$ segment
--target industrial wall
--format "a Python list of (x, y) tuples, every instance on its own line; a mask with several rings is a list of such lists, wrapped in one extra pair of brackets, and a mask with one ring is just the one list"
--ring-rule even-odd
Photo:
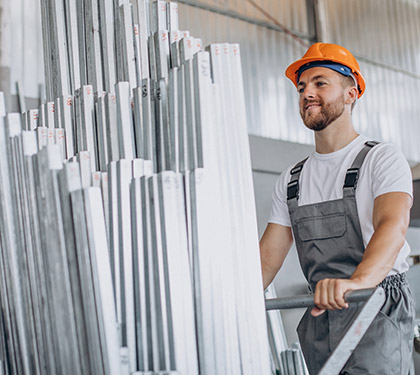
[[(189, 1), (182, 0), (181, 3), (206, 3), (211, 10), (205, 10), (189, 5), (180, 6), (181, 24), (192, 31), (201, 29), (206, 42), (213, 40), (233, 40), (240, 43), (242, 49), (248, 109), (249, 132), (254, 135), (308, 144), (313, 142), (312, 134), (302, 126), (297, 109), (297, 95), (294, 87), (284, 76), (285, 69), (293, 60), (302, 56), (306, 49), (300, 42), (276, 26), (275, 20), (308, 43), (314, 42), (317, 35), (315, 11), (317, 5), (325, 22), (322, 40), (343, 45), (355, 54), (361, 64), (361, 70), (367, 81), (367, 89), (354, 111), (354, 121), (357, 130), (377, 140), (393, 142), (401, 148), (409, 160), (420, 161), (420, 129), (419, 125), (420, 111), (417, 94), (420, 89), (420, 0), (333, 0), (319, 1), (293, 0), (271, 1)], [(203, 31), (203, 24), (208, 26)]]

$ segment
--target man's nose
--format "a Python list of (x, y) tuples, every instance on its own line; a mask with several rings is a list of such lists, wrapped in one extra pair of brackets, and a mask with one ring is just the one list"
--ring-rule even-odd
[(301, 91), (301, 97), (305, 99), (312, 98), (313, 98), (315, 94), (314, 93), (314, 88), (310, 85), (306, 85)]

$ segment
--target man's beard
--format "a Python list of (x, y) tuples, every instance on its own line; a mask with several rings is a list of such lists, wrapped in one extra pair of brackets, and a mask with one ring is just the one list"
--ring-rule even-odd
[(304, 123), (306, 127), (312, 130), (316, 131), (320, 131), (324, 129), (342, 115), (345, 107), (344, 95), (332, 102), (326, 103), (322, 101), (316, 103), (320, 105), (320, 110), (318, 114), (307, 115), (307, 111), (301, 111), (301, 116)]

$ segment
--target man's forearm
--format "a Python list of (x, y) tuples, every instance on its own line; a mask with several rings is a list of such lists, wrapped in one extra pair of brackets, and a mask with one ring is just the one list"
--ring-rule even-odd
[(264, 290), (269, 286), (275, 277), (279, 269), (280, 268), (276, 268), (265, 266), (262, 263), (262, 270), (263, 286)]
[(291, 228), (277, 224), (269, 223), (260, 241), (260, 252), (262, 273), (264, 289), (268, 287), (273, 280), (282, 265), (287, 254), (291, 246), (293, 240), (291, 230)]
[(351, 280), (358, 282), (364, 287), (373, 287), (379, 284), (387, 275), (393, 266), (400, 250), (404, 244), (405, 238), (405, 228), (398, 222), (387, 221), (379, 226), (375, 231), (365, 251), (362, 261), (356, 269), (351, 278)]

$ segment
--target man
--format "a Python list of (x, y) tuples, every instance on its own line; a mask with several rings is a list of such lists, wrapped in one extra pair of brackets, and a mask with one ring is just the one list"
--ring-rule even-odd
[(410, 251), (405, 239), (412, 199), (412, 182), (410, 169), (402, 153), (390, 144), (379, 144), (357, 134), (352, 123), (352, 110), (357, 99), (364, 94), (365, 82), (356, 59), (349, 51), (339, 45), (316, 43), (309, 48), (303, 58), (290, 65), (285, 74), (296, 85), (299, 95), (300, 114), (306, 127), (314, 131), (315, 141), (315, 152), (302, 162), (288, 168), (279, 178), (275, 186), (271, 215), (260, 244), (264, 289), (270, 284), (281, 266), (294, 240), (296, 245), (302, 270), (314, 294), (315, 308), (306, 312), (298, 326), (298, 334), (310, 374), (317, 374), (345, 333), (362, 304), (347, 305), (343, 295), (350, 290), (383, 286), (386, 296), (386, 302), (340, 374), (408, 374), (411, 357), (414, 316), (414, 303), (404, 274), (408, 269), (406, 258)]

